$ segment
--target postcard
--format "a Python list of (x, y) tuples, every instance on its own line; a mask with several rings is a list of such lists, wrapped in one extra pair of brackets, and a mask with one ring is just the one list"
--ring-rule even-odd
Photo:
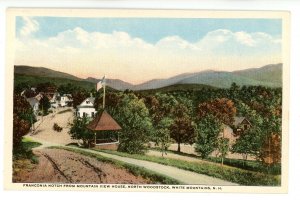
[(208, 192), (286, 193), (288, 187), (289, 48), (289, 13), (273, 11), (215, 11), (193, 10), (101, 9), (44, 9), (12, 8), (7, 10), (6, 89), (5, 154), (5, 188), (9, 190), (70, 190), (93, 191)]

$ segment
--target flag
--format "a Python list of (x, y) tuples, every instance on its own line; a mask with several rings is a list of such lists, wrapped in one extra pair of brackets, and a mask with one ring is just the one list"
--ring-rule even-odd
[(96, 88), (97, 91), (103, 87), (106, 83), (105, 76), (97, 83)]

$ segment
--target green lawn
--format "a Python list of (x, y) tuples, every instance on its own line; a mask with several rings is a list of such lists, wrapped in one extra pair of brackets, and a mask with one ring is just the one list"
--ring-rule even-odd
[(121, 152), (105, 150), (94, 150), (96, 151), (100, 151), (112, 154), (141, 160), (145, 160), (157, 163), (176, 167), (182, 169), (218, 178), (225, 180), (243, 185), (260, 186), (279, 186), (281, 182), (280, 183), (281, 175), (269, 175), (264, 173), (256, 172), (251, 171), (229, 166), (222, 166), (218, 164), (205, 162), (201, 163), (197, 162), (189, 162), (181, 160), (161, 157), (152, 156), (135, 154), (130, 154)]
[(28, 159), (35, 163), (37, 162), (37, 158), (36, 157), (32, 152), (32, 148), (33, 148), (37, 147), (41, 145), (41, 143), (39, 143), (25, 137), (23, 137), (22, 141), (19, 147), (20, 148), (14, 149), (13, 154), (13, 158), (16, 159)]
[[(266, 166), (259, 162), (254, 160), (249, 160), (235, 159), (225, 158), (224, 161), (224, 165), (226, 165), (243, 169), (248, 170), (255, 172), (260, 172), (275, 175), (281, 175), (281, 164), (279, 164), (272, 166)], [(183, 156), (194, 158), (201, 160), (200, 156), (194, 155), (196, 154), (191, 154), (180, 152), (175, 151), (171, 150), (167, 150), (167, 152)], [(221, 163), (221, 158), (213, 157), (211, 156), (204, 160), (217, 163)], [(151, 150), (161, 151), (157, 148), (151, 148)]]

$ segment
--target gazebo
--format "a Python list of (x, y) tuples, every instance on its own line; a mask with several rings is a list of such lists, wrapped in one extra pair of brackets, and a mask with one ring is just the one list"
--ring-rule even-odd
[(87, 128), (93, 131), (95, 134), (94, 138), (95, 148), (116, 150), (118, 146), (119, 142), (119, 136), (114, 137), (111, 133), (105, 134), (107, 135), (103, 138), (99, 139), (97, 137), (97, 133), (101, 132), (106, 133), (103, 131), (112, 131), (121, 130), (121, 128), (119, 124), (104, 110), (103, 112), (98, 114), (88, 125)]

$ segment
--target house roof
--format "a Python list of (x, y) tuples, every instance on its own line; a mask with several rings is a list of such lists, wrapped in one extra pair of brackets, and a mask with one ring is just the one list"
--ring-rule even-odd
[(80, 105), (85, 103), (83, 102), (90, 101), (92, 105), (93, 103), (94, 105), (95, 98), (94, 97), (90, 97), (86, 98)]
[(29, 102), (29, 104), (32, 106), (30, 107), (34, 107), (36, 103), (39, 103), (39, 101), (34, 97), (30, 98), (25, 99)]
[(245, 119), (250, 125), (251, 123), (244, 117), (234, 117), (234, 121), (233, 125), (236, 126), (237, 126), (243, 122)]
[(94, 131), (109, 130), (118, 130), (122, 129), (118, 123), (105, 111), (103, 111), (103, 112), (99, 114), (94, 118), (87, 127), (89, 129)]

